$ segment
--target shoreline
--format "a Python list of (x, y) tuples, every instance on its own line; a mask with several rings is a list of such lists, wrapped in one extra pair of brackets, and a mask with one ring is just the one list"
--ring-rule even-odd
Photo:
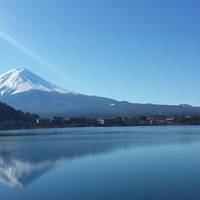
[[(49, 134), (47, 133), (42, 134), (38, 133), (38, 131), (53, 130), (57, 130), (70, 129), (74, 130), (80, 128), (113, 128), (130, 127), (142, 127), (140, 128), (147, 127), (178, 127), (183, 126), (187, 127), (196, 126), (200, 126), (200, 124), (162, 124), (164, 125), (158, 124), (160, 125), (139, 125), (121, 126), (123, 125), (115, 126), (84, 126), (66, 127), (55, 127), (39, 128), (15, 129), (8, 129), (0, 130), (0, 137), (18, 136), (37, 136), (54, 135), (60, 135), (65, 133), (63, 132), (57, 132)], [(28, 133), (21, 133), (24, 131), (31, 131), (27, 134)], [(23, 131), (20, 133), (16, 133), (16, 131)], [(35, 131), (37, 132), (34, 132)]]

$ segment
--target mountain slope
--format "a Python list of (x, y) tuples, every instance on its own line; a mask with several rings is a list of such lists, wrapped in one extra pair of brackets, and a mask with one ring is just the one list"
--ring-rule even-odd
[(139, 104), (122, 101), (117, 101), (112, 99), (101, 97), (93, 96), (89, 96), (72, 92), (61, 88), (49, 82), (44, 80), (31, 72), (27, 70), (17, 68), (1, 76), (0, 77), (0, 100), (3, 101), (16, 108), (24, 111), (33, 112), (42, 115), (63, 115), (69, 117), (109, 117), (124, 116), (147, 115), (159, 115), (166, 114), (170, 115), (177, 114), (200, 114), (200, 108), (184, 104), (179, 106), (167, 105)]

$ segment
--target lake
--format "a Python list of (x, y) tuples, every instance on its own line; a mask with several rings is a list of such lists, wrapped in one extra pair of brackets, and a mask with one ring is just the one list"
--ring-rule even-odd
[(200, 126), (151, 126), (147, 127), (121, 127), (99, 128), (79, 128), (7, 131), (0, 132), (0, 198), (3, 200), (67, 200), (124, 200), (128, 199), (133, 200), (185, 200), (183, 199), (196, 200), (200, 199)]

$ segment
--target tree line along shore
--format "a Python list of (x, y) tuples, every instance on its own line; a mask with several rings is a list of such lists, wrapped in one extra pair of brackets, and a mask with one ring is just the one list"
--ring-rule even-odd
[(20, 111), (16, 110), (4, 103), (0, 103), (0, 130), (24, 129), (45, 128), (54, 128), (77, 127), (89, 127), (124, 126), (133, 126), (168, 125), (200, 125), (200, 115), (174, 115), (146, 116), (125, 117), (105, 118), (95, 118), (77, 117), (69, 118), (57, 116), (50, 118), (42, 118), (35, 114), (27, 113)]

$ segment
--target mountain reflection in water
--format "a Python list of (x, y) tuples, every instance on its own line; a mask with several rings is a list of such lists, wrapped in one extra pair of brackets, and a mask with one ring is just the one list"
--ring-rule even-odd
[[(55, 129), (39, 130), (2, 132), (3, 137), (0, 137), (0, 181), (5, 184), (12, 187), (23, 187), (30, 183), (53, 168), (64, 163), (86, 156), (107, 153), (118, 150), (121, 150), (129, 148), (138, 148), (147, 146), (150, 147), (156, 145), (166, 145), (175, 143), (188, 144), (195, 142), (199, 142), (200, 140), (199, 130), (195, 128), (187, 135), (187, 127), (185, 132), (178, 132), (178, 127), (167, 127), (163, 130), (158, 131), (158, 128), (138, 127), (132, 128), (130, 127), (122, 128), (88, 128), (66, 129)], [(175, 132), (170, 130), (177, 129)], [(151, 128), (151, 134), (149, 131)]]

